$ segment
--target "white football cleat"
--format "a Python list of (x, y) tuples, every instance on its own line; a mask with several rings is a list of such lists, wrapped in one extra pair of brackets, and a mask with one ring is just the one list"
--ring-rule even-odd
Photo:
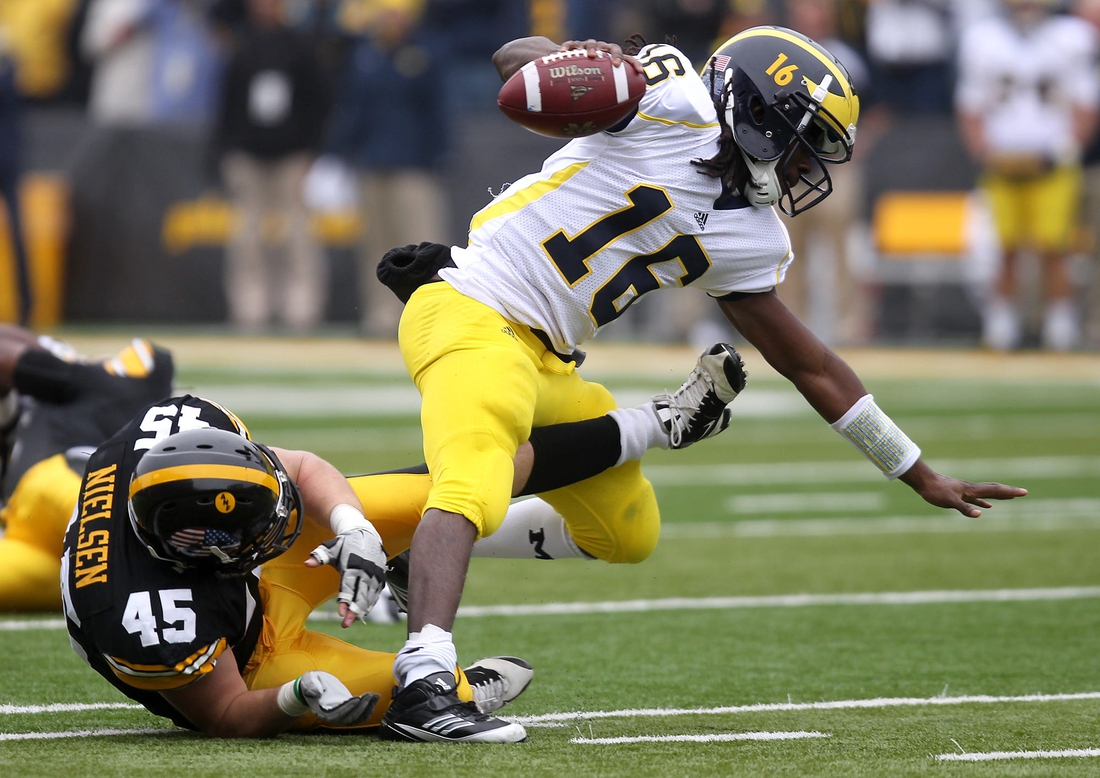
[(745, 387), (747, 378), (742, 358), (730, 344), (720, 343), (713, 346), (701, 355), (695, 368), (681, 387), (674, 394), (662, 393), (653, 398), (653, 408), (670, 439), (670, 449), (682, 449), (699, 440), (717, 435), (729, 426), (731, 415), (727, 407)]

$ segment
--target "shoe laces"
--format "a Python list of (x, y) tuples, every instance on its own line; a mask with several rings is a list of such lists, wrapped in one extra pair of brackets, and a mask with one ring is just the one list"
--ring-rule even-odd
[(684, 433), (691, 422), (691, 413), (701, 409), (709, 393), (715, 396), (713, 384), (709, 376), (701, 367), (696, 366), (687, 380), (675, 393), (664, 393), (656, 395), (655, 400), (656, 405), (665, 404), (670, 409), (669, 432), (672, 447), (678, 447), (682, 442)]

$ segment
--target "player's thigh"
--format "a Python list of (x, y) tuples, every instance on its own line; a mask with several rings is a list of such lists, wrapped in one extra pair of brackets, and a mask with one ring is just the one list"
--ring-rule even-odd
[[(394, 683), (392, 668), (395, 654), (370, 650), (355, 646), (326, 634), (305, 629), (290, 640), (283, 639), (258, 654), (258, 663), (243, 675), (249, 689), (275, 688), (313, 670), (325, 671), (337, 677), (353, 695), (372, 693), (380, 695), (380, 700), (369, 720), (358, 727), (377, 727), (391, 700)], [(323, 725), (314, 715), (308, 713), (296, 723), (293, 729), (310, 729)]]
[(1021, 188), (1018, 183), (994, 174), (986, 174), (982, 180), (982, 185), (999, 240), (1002, 246), (1009, 249), (1018, 247), (1027, 236), (1023, 217)]
[[(637, 563), (648, 557), (656, 546), (660, 530), (660, 516), (652, 486), (642, 475), (640, 464), (634, 460), (573, 485), (538, 495), (548, 502), (563, 516), (573, 538), (584, 551), (600, 559), (617, 563)], [(541, 382), (536, 419), (538, 424), (562, 423), (599, 417), (618, 406), (611, 394), (602, 384), (584, 381), (574, 372), (567, 375), (553, 375), (545, 373), (540, 374)]]
[(446, 283), (423, 286), (411, 298), (402, 317), (399, 338), (408, 369), (422, 396), (421, 420), (426, 461), (434, 480), (426, 506), (463, 515), (478, 527), (479, 535), (491, 534), (503, 519), (511, 494), (514, 455), (519, 445), (529, 437), (539, 386), (539, 356), (515, 334), (513, 327), (495, 311), (458, 293)]
[(349, 477), (349, 482), (361, 502), (366, 518), (370, 520), (379, 533), (388, 556), (392, 557), (408, 549), (425, 507), (432, 484), (431, 476), (426, 473), (387, 473)]
[(1077, 225), (1081, 202), (1082, 180), (1080, 170), (1072, 167), (1062, 167), (1039, 179), (1030, 187), (1028, 209), (1035, 248), (1046, 251), (1064, 251), (1069, 248)]
[(633, 460), (579, 483), (538, 495), (562, 515), (573, 539), (585, 552), (599, 559), (614, 563), (638, 563), (644, 561), (656, 547), (660, 532), (660, 514), (652, 485), (643, 476), (639, 462)]
[(61, 601), (59, 580), (60, 574), (60, 551), (51, 554), (37, 545), (9, 537), (2, 537), (0, 541), (0, 612), (57, 611), (61, 609)]

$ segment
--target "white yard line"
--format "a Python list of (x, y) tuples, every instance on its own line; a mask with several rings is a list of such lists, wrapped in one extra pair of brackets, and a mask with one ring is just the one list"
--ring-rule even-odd
[(1031, 759), (1073, 758), (1096, 757), (1100, 756), (1100, 748), (1090, 748), (1086, 749), (1044, 750), (1034, 751), (1000, 752), (970, 753), (949, 753), (937, 755), (935, 758), (940, 761), (964, 761), (969, 762)]
[[(861, 460), (825, 461), (735, 464), (648, 465), (643, 469), (646, 477), (656, 485), (664, 487), (688, 487), (721, 485), (746, 487), (771, 486), (788, 486), (804, 484), (881, 483), (884, 477), (876, 468)], [(933, 460), (929, 463), (936, 469), (958, 477), (979, 480), (995, 479), (1005, 481), (1020, 479), (1027, 481), (1052, 478), (1067, 479), (1100, 476), (1100, 456), (1049, 456), (943, 460)]]
[(134, 703), (53, 703), (55, 704), (19, 706), (8, 704), (0, 704), (0, 715), (30, 714), (64, 712), (79, 712), (96, 710), (119, 709), (142, 709), (141, 705)]
[(758, 732), (711, 734), (621, 737), (595, 738), (586, 738), (582, 737), (572, 738), (569, 742), (575, 744), (614, 744), (687, 742), (698, 743), (744, 741), (773, 741), (831, 737), (831, 734), (812, 731), (792, 731), (788, 732)]
[(809, 514), (859, 512), (877, 512), (886, 507), (887, 495), (881, 492), (828, 492), (794, 493), (785, 492), (779, 493), (735, 495), (726, 500), (727, 511), (734, 514), (775, 514), (792, 513), (805, 515)]
[[(476, 606), (461, 606), (457, 615), (469, 618), (603, 614), (677, 610), (725, 610), (767, 608), (791, 608), (824, 606), (907, 605), (985, 602), (1012, 602), (1093, 599), (1100, 598), (1100, 587), (1059, 587), (1045, 588), (979, 590), (939, 590), (904, 592), (770, 595), (698, 598), (672, 598), (587, 602)], [(64, 629), (64, 621), (58, 618), (36, 621), (0, 621), (0, 629), (11, 631), (42, 629)], [(319, 610), (309, 616), (309, 620), (322, 621), (340, 620), (335, 611)]]
[(140, 729), (103, 729), (29, 733), (0, 733), (0, 741), (40, 740), (47, 739), (80, 738), (125, 735), (176, 734), (185, 731), (163, 728), (144, 728)]
[(39, 620), (18, 620), (6, 621), (0, 620), (0, 631), (21, 631), (43, 629), (49, 630), (62, 629), (66, 628), (64, 619), (41, 619)]
[[(557, 603), (525, 605), (465, 606), (459, 608), (458, 615), (465, 617), (577, 615), (679, 610), (724, 610), (758, 608), (788, 608), (826, 606), (901, 605), (956, 603), (1037, 601), (1100, 598), (1100, 587), (1063, 587), (1057, 588), (928, 591), (834, 594), (807, 594), (698, 598), (678, 598), (593, 602)], [(334, 613), (328, 618), (337, 619)]]
[(573, 713), (556, 713), (509, 718), (509, 720), (528, 726), (563, 726), (567, 723), (582, 720), (618, 718), (661, 717), (802, 711), (821, 710), (879, 709), (897, 707), (911, 707), (980, 704), (1035, 703), (1090, 700), (1100, 700), (1100, 691), (1068, 694), (1005, 696), (990, 696), (984, 695), (949, 697), (940, 696), (928, 698), (880, 698), (814, 702), (806, 703), (762, 703), (734, 706), (676, 709), (628, 709), (605, 711), (580, 711)]
[[(661, 527), (661, 540), (690, 540), (747, 537), (769, 538), (774, 537), (872, 535), (899, 534), (937, 534), (1002, 532), (1087, 530), (1100, 528), (1100, 499), (1070, 500), (1045, 501), (1064, 505), (1049, 510), (1040, 502), (1029, 504), (1025, 502), (1000, 504), (977, 519), (942, 513), (896, 516), (745, 520), (717, 522), (668, 523)], [(1026, 510), (1033, 505), (1037, 510)]]

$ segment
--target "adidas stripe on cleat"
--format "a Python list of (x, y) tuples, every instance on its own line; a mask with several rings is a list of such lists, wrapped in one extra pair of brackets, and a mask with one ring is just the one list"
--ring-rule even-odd
[(727, 406), (745, 388), (747, 377), (741, 357), (731, 345), (720, 343), (713, 346), (701, 355), (689, 377), (675, 393), (658, 395), (653, 398), (653, 408), (669, 437), (671, 449), (682, 449), (697, 441), (717, 435), (729, 426), (731, 415)]
[(473, 702), (461, 702), (457, 696), (454, 674), (442, 672), (415, 681), (397, 692), (381, 723), (380, 736), (385, 739), (419, 742), (510, 743), (526, 740), (526, 731), (522, 726), (481, 713)]

